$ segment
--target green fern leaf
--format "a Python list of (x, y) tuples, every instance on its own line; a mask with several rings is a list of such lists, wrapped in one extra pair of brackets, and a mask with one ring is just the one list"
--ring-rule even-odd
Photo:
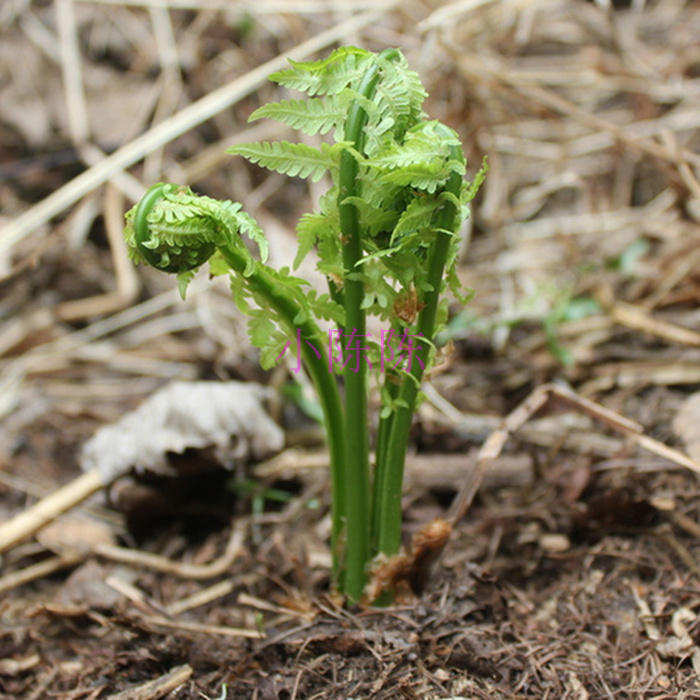
[(236, 216), (241, 231), (247, 235), (258, 247), (261, 262), (264, 263), (267, 261), (269, 253), (269, 244), (262, 229), (255, 220), (254, 218), (245, 212), (241, 211)]
[(209, 271), (210, 277), (215, 277), (230, 273), (231, 267), (221, 254), (220, 251), (216, 251), (209, 261)]
[(400, 56), (398, 61), (379, 60), (382, 68), (383, 78), (377, 88), (376, 101), (382, 115), (390, 115), (394, 122), (394, 135), (399, 139), (407, 129), (415, 125), (423, 116), (422, 105), (427, 95), (419, 76), (415, 71), (410, 70), (404, 57)]
[(345, 308), (332, 299), (329, 294), (325, 293), (317, 295), (315, 290), (310, 290), (307, 295), (309, 306), (315, 316), (333, 322), (342, 328), (345, 324)]
[(310, 96), (338, 94), (350, 84), (359, 80), (363, 74), (369, 62), (373, 58), (373, 54), (357, 47), (347, 46), (335, 50), (326, 59), (310, 62), (300, 62), (290, 61), (291, 68), (274, 73), (269, 76), (270, 80), (286, 87), (306, 93)]
[(376, 171), (369, 170), (361, 175), (361, 197), (369, 206), (380, 207), (385, 209), (396, 208), (402, 209), (401, 203), (403, 188), (386, 182), (382, 182), (376, 175)]
[[(259, 361), (262, 368), (268, 370), (274, 367), (280, 356), (288, 349), (292, 352), (296, 352), (296, 340), (290, 340), (284, 332), (273, 323), (269, 334), (258, 347), (261, 349)], [(261, 324), (260, 329), (263, 329)]]
[(255, 347), (264, 348), (275, 331), (276, 326), (267, 313), (263, 310), (255, 310), (250, 313), (250, 317), (248, 323), (248, 330), (250, 341)]
[(345, 144), (328, 145), (324, 143), (317, 149), (302, 143), (292, 143), (285, 141), (279, 142), (268, 142), (240, 144), (228, 149), (228, 153), (243, 156), (252, 163), (256, 163), (263, 167), (285, 174), (302, 178), (308, 178), (313, 182), (319, 181), (328, 170), (335, 171), (338, 167), (340, 151), (337, 147)]
[(248, 314), (250, 311), (250, 307), (248, 303), (248, 298), (251, 296), (247, 287), (245, 278), (236, 274), (230, 274), (229, 279), (230, 291), (238, 309), (244, 314)]
[(413, 187), (431, 194), (443, 187), (457, 165), (461, 165), (456, 161), (443, 164), (414, 164), (382, 174), (382, 180), (390, 184)]
[(418, 232), (431, 228), (432, 218), (435, 212), (441, 205), (439, 201), (432, 197), (427, 197), (414, 198), (402, 213), (393, 231), (390, 243), (393, 245), (397, 240), (411, 233)]
[[(284, 353), (287, 347), (288, 339), (278, 330), (273, 335), (265, 347), (261, 349), (260, 357), (259, 361), (261, 366), (265, 371), (273, 368), (281, 355)], [(290, 350), (291, 351), (291, 343)]]
[(305, 213), (300, 219), (297, 225), (298, 249), (293, 264), (293, 269), (297, 269), (319, 239), (327, 235), (339, 236), (339, 230), (337, 218), (334, 219), (327, 214), (319, 213)]
[(249, 117), (249, 121), (253, 121), (263, 118), (271, 118), (286, 124), (309, 135), (319, 134), (324, 135), (332, 129), (336, 129), (343, 123), (346, 118), (351, 96), (348, 92), (324, 98), (311, 98), (307, 100), (285, 100), (275, 103), (265, 104), (253, 112)]
[(369, 161), (369, 165), (383, 170), (397, 168), (417, 164), (440, 163), (451, 160), (454, 165), (454, 169), (463, 174), (465, 166), (460, 161), (450, 159), (450, 148), (459, 144), (458, 137), (448, 139), (436, 133), (435, 128), (436, 122), (426, 122), (407, 132), (402, 143), (392, 139), (385, 142), (381, 152), (376, 155)]
[(385, 115), (380, 118), (378, 122), (370, 121), (365, 128), (365, 154), (370, 158), (374, 157), (380, 152), (388, 134), (392, 132), (395, 125), (395, 119), (389, 115)]
[(339, 236), (328, 236), (323, 236), (318, 239), (318, 250), (319, 260), (317, 268), (321, 273), (331, 278), (343, 279), (344, 275), (344, 269)]
[(370, 236), (376, 236), (378, 233), (391, 230), (395, 224), (397, 215), (395, 211), (385, 209), (379, 204), (374, 204), (361, 197), (354, 196), (343, 199), (343, 204), (353, 204), (357, 210), (360, 224)]
[(472, 182), (464, 187), (461, 194), (461, 198), (462, 204), (467, 204), (475, 197), (485, 178), (488, 170), (488, 164), (486, 156), (484, 156), (480, 170), (476, 174)]

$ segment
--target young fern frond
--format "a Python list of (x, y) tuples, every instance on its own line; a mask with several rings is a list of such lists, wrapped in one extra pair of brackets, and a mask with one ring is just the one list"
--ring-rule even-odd
[(450, 147), (457, 145), (459, 141), (456, 135), (449, 139), (440, 139), (435, 135), (435, 122), (428, 122), (408, 130), (401, 141), (387, 139), (383, 145), (382, 151), (369, 159), (368, 166), (384, 170), (391, 169), (396, 169), (411, 165), (447, 161), (452, 162), (455, 169), (464, 174), (464, 163), (459, 160), (450, 159)]
[(427, 94), (416, 72), (409, 69), (402, 55), (397, 61), (382, 60), (383, 79), (377, 88), (376, 101), (382, 118), (389, 116), (392, 120), (392, 134), (399, 140), (407, 130), (419, 122), (423, 116), (422, 106)]
[(312, 97), (316, 95), (333, 95), (339, 93), (346, 88), (348, 84), (359, 80), (365, 72), (367, 66), (374, 56), (371, 52), (355, 47), (350, 46), (337, 48), (327, 58), (310, 62), (297, 62), (290, 60), (291, 67), (287, 69), (269, 75), (270, 80), (284, 86), (307, 94)]
[[(309, 135), (327, 135), (337, 143), (314, 146), (286, 141), (239, 144), (228, 151), (268, 169), (317, 182), (328, 172), (333, 183), (316, 212), (304, 214), (297, 224), (298, 248), (293, 267), (297, 268), (315, 246), (318, 253), (317, 269), (328, 278), (329, 293), (318, 293), (304, 280), (266, 265), (267, 242), (258, 224), (233, 201), (218, 202), (174, 185), (157, 185), (127, 217), (126, 236), (132, 258), (178, 274), (183, 290), (197, 267), (209, 260), (211, 274), (229, 274), (232, 295), (241, 310), (248, 315), (251, 342), (260, 349), (261, 366), (269, 369), (293, 342), (317, 390), (322, 407), (331, 457), (332, 518), (331, 539), (334, 583), (353, 600), (361, 599), (370, 557), (378, 552), (393, 556), (400, 545), (402, 472), (409, 431), (423, 373), (435, 357), (435, 335), (447, 318), (447, 301), (438, 297), (447, 284), (458, 295), (462, 289), (455, 269), (459, 245), (458, 229), (483, 178), (484, 168), (471, 185), (464, 182), (465, 162), (457, 133), (437, 121), (427, 121), (422, 107), (427, 93), (399, 51), (391, 48), (377, 55), (357, 47), (342, 47), (321, 61), (297, 63), (269, 77), (278, 84), (307, 93), (308, 100), (289, 99), (259, 107), (249, 119), (273, 118)], [(386, 348), (367, 332), (366, 313), (376, 315), (394, 333), (415, 339), (425, 365), (389, 365), (385, 372), (374, 466), (370, 480), (366, 364), (373, 363), (375, 379)], [(317, 324), (317, 318), (330, 322), (341, 337), (356, 339), (357, 370), (344, 360), (341, 403), (330, 343)], [(259, 258), (241, 241), (243, 233), (258, 245)]]
[(228, 201), (221, 201), (203, 196), (197, 196), (188, 188), (161, 183), (153, 186), (139, 204), (126, 214), (125, 238), (130, 258), (138, 263), (145, 262), (165, 271), (175, 272), (183, 275), (181, 289), (183, 293), (191, 276), (187, 273), (208, 261), (214, 254), (218, 246), (227, 245), (237, 249), (246, 261), (246, 270), (250, 270), (255, 260), (240, 239), (239, 232), (245, 232), (258, 246), (261, 259), (266, 260), (268, 249), (267, 242), (262, 231), (255, 221), (241, 210), (241, 204)]
[(418, 163), (405, 166), (399, 169), (388, 171), (381, 175), (381, 180), (387, 183), (404, 187), (408, 186), (432, 194), (443, 187), (448, 178), (456, 170), (451, 162), (444, 163), (434, 162), (430, 163)]
[(332, 129), (338, 129), (345, 119), (348, 107), (352, 99), (352, 94), (346, 90), (337, 95), (303, 100), (285, 100), (275, 103), (268, 103), (255, 110), (247, 120), (251, 122), (263, 118), (269, 118), (286, 124), (291, 127), (311, 136), (318, 134), (324, 135)]
[(337, 236), (339, 232), (339, 225), (337, 217), (334, 218), (329, 215), (319, 212), (306, 212), (300, 219), (297, 225), (297, 234), (298, 246), (296, 255), (293, 264), (294, 269), (298, 268), (301, 263), (314, 247), (321, 238), (329, 236)]
[(324, 143), (317, 149), (302, 143), (292, 143), (285, 141), (279, 142), (267, 142), (238, 144), (226, 152), (242, 156), (251, 162), (271, 170), (294, 177), (307, 178), (314, 182), (319, 181), (327, 171), (333, 172), (338, 170), (342, 144), (329, 145)]
[(390, 245), (394, 245), (409, 234), (419, 232), (428, 231), (432, 228), (432, 220), (435, 213), (441, 204), (437, 198), (429, 196), (425, 196), (411, 201), (402, 213), (398, 221), (393, 229), (390, 241)]

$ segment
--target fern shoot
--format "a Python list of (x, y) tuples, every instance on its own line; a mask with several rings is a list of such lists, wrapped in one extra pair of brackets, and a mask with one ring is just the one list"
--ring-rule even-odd
[[(285, 268), (277, 270), (267, 265), (267, 243), (263, 231), (238, 203), (195, 195), (189, 188), (159, 183), (126, 216), (126, 239), (132, 259), (178, 275), (182, 295), (197, 268), (208, 261), (212, 274), (228, 274), (235, 303), (248, 316), (251, 341), (260, 349), (263, 368), (272, 367), (292, 341), (297, 343), (304, 366), (317, 391), (322, 409), (331, 465), (331, 545), (334, 585), (352, 601), (362, 601), (372, 558), (398, 554), (401, 536), (401, 491), (406, 448), (421, 381), (435, 357), (435, 338), (446, 319), (445, 288), (464, 301), (455, 269), (461, 224), (486, 171), (482, 168), (471, 183), (465, 181), (466, 164), (458, 135), (450, 128), (426, 117), (422, 106), (427, 94), (420, 80), (396, 48), (375, 54), (357, 47), (342, 47), (323, 60), (297, 63), (269, 77), (278, 84), (307, 95), (264, 105), (253, 112), (250, 119), (273, 118), (303, 133), (328, 138), (318, 147), (285, 141), (239, 144), (228, 151), (266, 169), (316, 182), (327, 176), (332, 184), (315, 211), (303, 214), (297, 225), (298, 246), (294, 268), (315, 249), (318, 269), (327, 278), (328, 293), (319, 294)], [(372, 384), (380, 390), (381, 406), (374, 447), (375, 461), (370, 465), (368, 393)], [(378, 339), (367, 334), (367, 315), (378, 317), (386, 328)], [(333, 331), (322, 334), (318, 321), (330, 321)], [(257, 245), (255, 255), (240, 237), (244, 234)]]

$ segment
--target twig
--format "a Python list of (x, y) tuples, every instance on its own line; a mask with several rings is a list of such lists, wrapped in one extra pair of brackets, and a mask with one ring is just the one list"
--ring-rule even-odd
[(264, 639), (266, 635), (261, 631), (224, 626), (220, 626), (190, 622), (169, 620), (163, 617), (155, 616), (141, 616), (142, 620), (153, 625), (173, 629), (210, 635), (234, 637), (240, 637), (252, 639)]
[(76, 25), (73, 0), (56, 0), (55, 5), (59, 39), (61, 64), (64, 87), (64, 96), (68, 118), (70, 133), (74, 144), (79, 145), (87, 141), (90, 133), (85, 96), (83, 88), (80, 54)]
[(315, 614), (310, 611), (301, 611), (274, 604), (269, 602), (245, 593), (240, 593), (237, 599), (237, 604), (253, 607), (253, 608), (310, 621), (315, 618)]
[(233, 579), (224, 579), (191, 595), (175, 601), (167, 606), (167, 613), (171, 616), (176, 616), (192, 609), (209, 603), (227, 595), (234, 590), (235, 585)]
[(183, 684), (191, 677), (193, 670), (188, 664), (175, 667), (165, 674), (147, 682), (137, 687), (131, 688), (109, 696), (104, 700), (153, 700), (163, 697)]
[(137, 587), (130, 583), (116, 576), (110, 576), (104, 581), (108, 586), (127, 599), (140, 611), (145, 614), (149, 615), (154, 613), (160, 616), (167, 616), (168, 612), (164, 609)]
[(42, 578), (62, 569), (70, 567), (85, 559), (85, 555), (81, 553), (73, 552), (68, 554), (51, 557), (45, 560), (22, 569), (6, 574), (0, 578), (0, 593), (4, 593), (8, 591), (32, 581)]
[(106, 485), (96, 469), (83, 474), (26, 510), (0, 525), (0, 552), (5, 551), (26, 538), (30, 536), (63, 513), (74, 507), (102, 488)]
[(646, 332), (673, 343), (695, 346), (700, 346), (700, 333), (677, 325), (653, 318), (646, 310), (617, 300), (612, 306), (610, 310), (611, 315), (615, 321), (629, 328)]
[(40, 664), (41, 658), (39, 654), (33, 653), (21, 658), (5, 658), (0, 660), (0, 676), (13, 676), (25, 673)]
[(157, 571), (186, 579), (205, 580), (227, 573), (241, 551), (244, 538), (244, 527), (239, 523), (233, 523), (231, 534), (225, 550), (221, 557), (208, 564), (198, 565), (182, 562), (177, 562), (163, 556), (102, 543), (96, 544), (91, 551), (110, 560), (119, 562)]
[(590, 415), (609, 424), (615, 429), (628, 435), (638, 446), (700, 474), (700, 465), (681, 452), (643, 434), (643, 428), (637, 423), (619, 414), (577, 394), (570, 390), (553, 384), (544, 384), (537, 388), (504, 419), (502, 427), (494, 431), (482, 446), (479, 453), (476, 466), (465, 481), (450, 508), (448, 519), (453, 524), (464, 516), (480, 486), (487, 468), (500, 454), (510, 434), (519, 428), (553, 396), (573, 405)]

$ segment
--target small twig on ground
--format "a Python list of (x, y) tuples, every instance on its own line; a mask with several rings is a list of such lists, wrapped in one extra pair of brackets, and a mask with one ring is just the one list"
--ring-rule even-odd
[(187, 681), (191, 677), (193, 670), (188, 664), (175, 667), (165, 674), (136, 687), (124, 690), (115, 694), (109, 696), (104, 700), (155, 700), (164, 696), (177, 688)]
[(700, 474), (700, 465), (681, 452), (643, 434), (642, 426), (619, 414), (577, 394), (570, 390), (553, 384), (544, 384), (537, 388), (504, 419), (502, 427), (492, 433), (482, 446), (478, 457), (476, 466), (464, 482), (449, 511), (448, 519), (453, 524), (462, 518), (468, 509), (483, 479), (485, 472), (494, 459), (499, 456), (510, 434), (519, 428), (553, 396), (577, 407), (584, 412), (610, 425), (615, 429), (626, 434), (639, 446)]
[(168, 574), (186, 579), (199, 580), (206, 580), (227, 573), (234, 562), (241, 552), (245, 533), (245, 526), (239, 522), (232, 523), (231, 534), (224, 553), (217, 559), (207, 564), (199, 565), (174, 561), (166, 557), (145, 552), (102, 543), (95, 545), (92, 551), (100, 556), (110, 560)]
[(167, 612), (169, 616), (176, 616), (200, 606), (205, 605), (227, 595), (233, 591), (235, 587), (235, 582), (231, 579), (224, 579), (189, 596), (184, 597), (171, 603), (167, 607)]
[(42, 578), (62, 569), (70, 567), (78, 563), (86, 557), (82, 553), (73, 552), (73, 553), (51, 557), (42, 561), (19, 570), (8, 573), (0, 578), (0, 594), (1, 594), (27, 583)]
[(238, 604), (252, 607), (256, 609), (272, 612), (294, 618), (299, 618), (303, 620), (310, 621), (314, 619), (316, 613), (297, 610), (275, 604), (270, 602), (245, 593), (240, 593), (237, 599)]
[(108, 586), (127, 599), (141, 612), (147, 615), (154, 614), (165, 617), (168, 616), (168, 612), (149, 596), (148, 596), (141, 590), (127, 581), (122, 579), (117, 576), (108, 576), (105, 582)]
[(5, 658), (0, 660), (0, 676), (13, 676), (22, 674), (39, 665), (41, 658), (38, 654), (33, 653), (20, 658)]
[(0, 552), (5, 551), (24, 539), (30, 536), (63, 513), (69, 510), (105, 486), (98, 471), (94, 470), (83, 474), (11, 519), (0, 525)]
[(178, 621), (174, 621), (163, 617), (155, 616), (139, 616), (139, 618), (150, 625), (189, 632), (200, 633), (207, 635), (212, 635), (232, 637), (239, 637), (253, 639), (263, 639), (267, 636), (262, 631), (224, 626), (211, 625), (192, 622)]
[(700, 346), (700, 333), (676, 324), (653, 318), (647, 310), (624, 302), (616, 301), (611, 307), (610, 312), (613, 319), (622, 325), (632, 329), (642, 331), (672, 343), (684, 345)]

